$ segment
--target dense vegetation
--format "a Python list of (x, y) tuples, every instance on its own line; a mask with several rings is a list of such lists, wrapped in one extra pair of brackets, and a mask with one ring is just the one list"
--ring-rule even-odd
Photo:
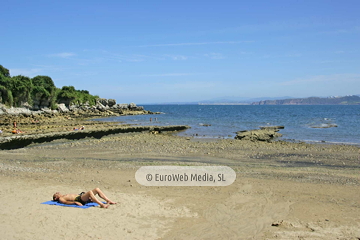
[(1, 65), (0, 66), (0, 102), (10, 107), (11, 106), (17, 107), (27, 104), (35, 107), (48, 107), (55, 109), (57, 103), (65, 103), (66, 105), (75, 104), (83, 104), (87, 103), (90, 105), (94, 105), (98, 96), (94, 96), (85, 90), (77, 90), (72, 86), (65, 86), (60, 89), (55, 87), (53, 80), (47, 76), (38, 76), (31, 78), (22, 75), (14, 76), (10, 76), (10, 71)]

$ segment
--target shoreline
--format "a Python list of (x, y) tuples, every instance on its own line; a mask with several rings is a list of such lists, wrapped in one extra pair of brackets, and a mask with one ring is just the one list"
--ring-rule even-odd
[[(87, 137), (76, 140), (59, 139), (50, 142), (30, 144), (22, 148), (0, 151), (0, 180), (2, 184), (0, 199), (4, 207), (0, 226), (4, 229), (3, 237), (7, 239), (36, 239), (61, 237), (67, 239), (93, 238), (98, 239), (239, 239), (330, 239), (334, 238), (355, 240), (360, 237), (360, 204), (359, 200), (360, 182), (360, 147), (351, 145), (275, 141), (271, 142), (230, 139), (206, 139), (187, 136), (179, 136), (170, 131), (157, 131), (149, 126), (131, 126), (117, 123), (60, 118), (54, 121), (26, 125), (28, 131), (36, 137), (40, 134), (52, 134), (59, 129), (66, 129), (66, 135), (86, 134), (103, 131), (111, 133), (97, 137)], [(139, 184), (134, 176), (141, 166), (229, 166), (236, 172), (236, 179), (231, 185), (222, 187), (150, 187)], [(53, 192), (76, 193), (89, 190), (100, 187), (108, 197), (118, 203), (105, 210), (94, 207), (86, 210), (40, 204), (50, 200)], [(110, 131), (123, 128), (142, 128), (146, 131), (120, 133)], [(85, 130), (72, 131), (72, 127), (83, 125)]]
[[(293, 140), (296, 142), (300, 142), (298, 143), (302, 142), (312, 144), (321, 144), (328, 145), (326, 144), (331, 145), (344, 145), (355, 146), (360, 147), (360, 143), (346, 142), (337, 142), (323, 141), (307, 140)], [(286, 140), (285, 140), (283, 141), (288, 141)]]
[[(283, 108), (279, 106), (265, 107), (262, 109), (252, 107), (222, 106), (213, 106), (209, 107), (201, 106), (145, 106), (150, 110), (154, 111), (156, 110), (170, 113), (163, 115), (159, 115), (159, 124), (173, 123), (190, 125), (191, 129), (180, 135), (191, 136), (195, 135), (225, 138), (230, 137), (235, 137), (235, 132), (243, 130), (247, 130), (256, 129), (262, 126), (273, 125), (284, 125), (285, 129), (279, 131), (283, 136), (281, 139), (293, 141), (293, 139), (301, 141), (308, 141), (306, 140), (334, 142), (342, 144), (347, 142), (360, 144), (359, 135), (356, 130), (357, 123), (356, 112), (357, 108), (353, 106), (346, 106), (342, 107), (336, 106), (327, 107), (323, 106), (312, 106), (302, 108), (298, 107), (291, 107)], [(140, 117), (125, 117), (123, 122), (130, 123), (137, 119), (137, 123), (148, 125), (148, 118), (139, 116)], [(318, 126), (324, 123), (331, 126), (339, 126), (321, 129), (313, 128), (313, 126)], [(339, 113), (343, 111), (345, 115), (341, 116)], [(212, 115), (216, 113), (218, 117)]]
[[(324, 145), (301, 143), (239, 141), (234, 139), (220, 139), (216, 141), (206, 141), (167, 134), (152, 134), (147, 132), (108, 135), (99, 139), (87, 138), (76, 141), (64, 141), (57, 144), (36, 144), (23, 148), (11, 150), (1, 150), (0, 163), (0, 180), (2, 184), (0, 199), (4, 204), (3, 217), (0, 224), (5, 230), (3, 236), (8, 239), (41, 238), (53, 238), (58, 235), (68, 239), (92, 238), (113, 239), (202, 239), (226, 238), (233, 239), (291, 239), (295, 238), (310, 239), (355, 239), (360, 236), (358, 217), (360, 213), (358, 194), (360, 189), (359, 162), (359, 148), (354, 146)], [(142, 166), (230, 166), (236, 173), (235, 183), (225, 187), (149, 187), (141, 185), (135, 180), (135, 172)], [(93, 208), (86, 210), (44, 205), (40, 203), (50, 200), (53, 193), (57, 191), (71, 193), (92, 189), (99, 186), (110, 199), (119, 202), (107, 209)], [(102, 220), (94, 223), (93, 218), (99, 218)], [(7, 199), (17, 199), (17, 201), (7, 201)]]
[[(86, 118), (82, 117), (71, 118), (67, 115), (58, 115), (38, 123), (25, 122), (18, 124), (19, 128), (24, 129), (26, 132), (19, 134), (11, 134), (11, 130), (13, 128), (10, 122), (6, 124), (4, 122), (2, 125), (7, 127), (0, 136), (0, 149), (6, 149), (1, 147), (5, 143), (10, 143), (12, 139), (17, 140), (22, 138), (29, 139), (46, 138), (40, 142), (48, 142), (46, 139), (47, 137), (51, 142), (51, 138), (57, 139), (61, 138), (68, 139), (74, 138), (75, 139), (80, 138), (93, 137), (98, 131), (100, 136), (100, 132), (108, 132), (104, 135), (114, 134), (122, 132), (141, 131), (179, 131), (178, 136), (180, 137), (197, 139), (207, 141), (214, 141), (228, 139), (234, 139), (235, 135), (231, 137), (204, 135), (188, 135), (184, 132), (191, 127), (183, 125), (151, 125), (131, 124), (120, 121), (113, 121), (97, 120), (100, 118), (104, 118), (103, 116)], [(305, 143), (309, 144), (330, 145), (339, 145), (360, 146), (360, 143), (340, 142), (319, 141), (313, 140), (282, 139), (283, 137), (277, 137), (272, 140), (272, 142), (277, 142), (296, 143), (300, 144)], [(75, 126), (85, 126), (86, 131), (80, 131), (82, 134), (76, 134), (71, 128)], [(138, 112), (132, 114), (152, 115), (148, 113), (136, 113)], [(73, 136), (71, 135), (82, 135), (81, 137)], [(32, 118), (25, 117), (28, 121)]]

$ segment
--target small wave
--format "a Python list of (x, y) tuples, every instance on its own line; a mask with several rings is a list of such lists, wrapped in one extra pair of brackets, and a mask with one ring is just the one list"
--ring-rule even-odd
[(349, 145), (360, 146), (360, 143), (352, 142), (337, 142), (333, 141), (317, 140), (302, 140), (303, 142), (310, 143), (328, 144), (341, 145), (341, 144), (344, 145)]
[(211, 124), (199, 123), (200, 126), (205, 126), (206, 127), (211, 126)]
[(338, 125), (333, 123), (322, 123), (324, 124), (316, 125), (311, 125), (308, 127), (313, 128), (327, 128), (338, 127)]

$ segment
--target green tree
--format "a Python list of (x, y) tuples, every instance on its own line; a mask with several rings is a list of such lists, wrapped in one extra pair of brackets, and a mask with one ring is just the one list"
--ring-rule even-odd
[(12, 77), (11, 78), (9, 70), (0, 65), (0, 103), (3, 103), (9, 106), (20, 106), (22, 103), (27, 102), (34, 105), (51, 107), (52, 109), (56, 109), (56, 103), (64, 103), (69, 106), (71, 103), (78, 104), (83, 104), (87, 102), (91, 105), (96, 104), (96, 99), (100, 97), (91, 95), (88, 90), (77, 90), (72, 86), (65, 86), (60, 89), (56, 87), (52, 79), (47, 76), (37, 76), (31, 79), (28, 77), (20, 75)]
[(96, 99), (100, 97), (94, 96), (89, 93), (89, 91), (85, 90), (77, 90), (72, 86), (64, 86), (59, 92), (57, 95), (57, 102), (60, 103), (64, 103), (69, 106), (71, 104), (80, 104), (78, 105), (84, 104), (87, 102), (91, 105), (95, 105), (96, 103)]
[(95, 105), (96, 103), (96, 99), (100, 97), (96, 96), (94, 96), (89, 93), (89, 91), (85, 90), (76, 90), (77, 92), (77, 103), (79, 104), (83, 104), (88, 103), (90, 105)]
[(11, 90), (12, 85), (12, 81), (10, 77), (9, 70), (0, 65), (0, 103), (3, 103), (8, 106), (12, 106), (13, 102), (13, 98)]
[(40, 76), (40, 75), (30, 79), (32, 80), (33, 88), (31, 94), (31, 96), (33, 100), (37, 105), (41, 106), (45, 106), (53, 108), (55, 107), (54, 104), (56, 101), (56, 88), (53, 81), (50, 77), (46, 76)]
[(69, 106), (71, 103), (75, 103), (74, 102), (77, 97), (76, 91), (74, 87), (72, 86), (63, 86), (57, 95), (57, 102), (60, 103), (64, 103)]
[(39, 75), (33, 78), (32, 77), (32, 82), (34, 86), (40, 86), (44, 87), (44, 89), (50, 93), (50, 94), (54, 92), (56, 88), (54, 83), (52, 79), (50, 77), (46, 76), (41, 76)]
[(9, 90), (5, 88), (5, 86), (0, 85), (0, 103), (3, 103), (8, 106), (12, 106), (13, 104), (13, 99), (12, 92)]
[(0, 74), (1, 74), (6, 77), (10, 77), (10, 73), (8, 69), (4, 68), (1, 64), (0, 67)]
[(10, 88), (13, 95), (14, 101), (14, 106), (19, 106), (23, 103), (27, 102), (31, 102), (30, 93), (31, 95), (32, 85), (31, 78), (20, 75), (11, 78), (12, 82), (11, 83), (11, 88)]
[(10, 89), (12, 85), (12, 81), (10, 77), (9, 70), (5, 68), (1, 65), (0, 66), (0, 85), (6, 88), (6, 89)]

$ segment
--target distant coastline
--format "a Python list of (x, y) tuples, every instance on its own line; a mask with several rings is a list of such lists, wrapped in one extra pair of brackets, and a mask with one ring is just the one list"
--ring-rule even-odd
[(307, 98), (283, 97), (271, 98), (273, 97), (251, 98), (243, 98), (241, 97), (237, 98), (233, 97), (208, 100), (193, 102), (176, 102), (154, 103), (144, 103), (140, 105), (360, 105), (360, 94), (358, 95), (337, 96), (325, 97), (307, 97)]
[(250, 105), (360, 105), (360, 97), (356, 95), (350, 95), (352, 96), (334, 97), (320, 98), (320, 97), (298, 98), (287, 99), (277, 100), (267, 100), (256, 102), (254, 102)]
[(321, 97), (295, 98), (290, 98), (292, 97), (287, 98), (275, 99), (269, 99), (263, 98), (266, 100), (254, 101), (242, 101), (234, 102), (236, 101), (208, 102), (200, 102), (196, 105), (360, 105), (360, 95), (349, 95), (347, 96), (343, 96)]
[(249, 103), (198, 103), (198, 105), (252, 105)]

